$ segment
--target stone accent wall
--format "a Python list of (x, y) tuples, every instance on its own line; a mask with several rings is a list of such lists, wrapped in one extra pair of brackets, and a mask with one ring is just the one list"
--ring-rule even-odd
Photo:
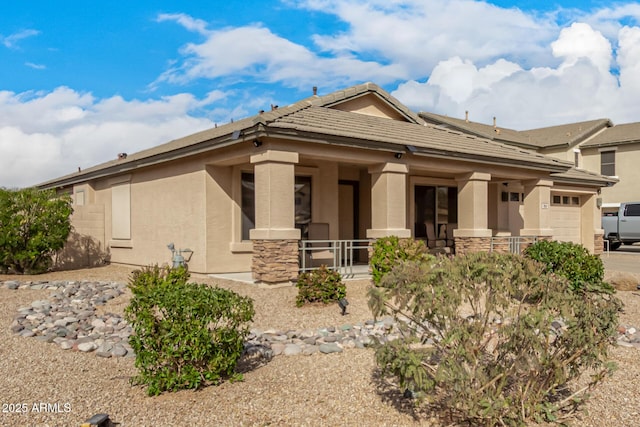
[(286, 282), (296, 281), (299, 271), (298, 240), (253, 240), (253, 250), (252, 269), (253, 277), (256, 281), (268, 284), (276, 284)]
[(478, 252), (489, 252), (491, 248), (491, 237), (455, 237), (455, 249), (456, 255), (463, 255), (467, 253)]
[[(490, 252), (492, 246), (491, 242), (493, 238), (493, 252), (500, 253), (510, 253), (511, 251), (509, 241), (509, 237), (470, 237), (456, 238), (455, 240), (456, 254), (461, 254), (473, 252)], [(520, 252), (524, 251), (526, 248), (534, 243), (534, 236), (522, 236), (520, 239)], [(538, 236), (536, 240), (551, 240), (551, 236)]]
[(604, 251), (604, 238), (602, 234), (598, 234), (594, 235), (594, 254), (597, 255), (602, 255)]

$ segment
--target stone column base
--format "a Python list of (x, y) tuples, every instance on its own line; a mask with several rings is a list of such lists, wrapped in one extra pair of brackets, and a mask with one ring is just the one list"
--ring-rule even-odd
[(594, 237), (594, 254), (597, 255), (602, 255), (604, 251), (604, 238), (602, 234), (595, 234)]
[(253, 240), (252, 276), (255, 280), (270, 285), (296, 281), (299, 271), (298, 244), (298, 240), (285, 239), (285, 240), (259, 240)]
[(463, 255), (468, 253), (477, 252), (489, 252), (491, 249), (491, 237), (455, 237), (455, 249), (456, 255)]

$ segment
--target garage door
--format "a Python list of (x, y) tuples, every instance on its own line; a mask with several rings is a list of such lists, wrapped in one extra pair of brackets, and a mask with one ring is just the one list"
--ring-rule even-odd
[(551, 218), (551, 226), (553, 230), (553, 239), (559, 241), (566, 241), (581, 244), (581, 227), (580, 200), (580, 196), (562, 195), (552, 195)]

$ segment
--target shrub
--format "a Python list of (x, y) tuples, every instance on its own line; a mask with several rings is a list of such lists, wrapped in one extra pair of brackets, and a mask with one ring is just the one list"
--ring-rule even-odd
[(584, 291), (613, 292), (613, 288), (605, 282), (603, 282), (604, 270), (603, 262), (599, 256), (591, 254), (583, 246), (569, 242), (547, 241), (541, 240), (525, 249), (524, 255), (530, 258), (540, 262), (545, 266), (545, 271), (558, 274), (568, 279), (571, 289), (575, 291)]
[(253, 300), (225, 289), (187, 282), (189, 275), (185, 267), (175, 268), (153, 266), (134, 271), (129, 286), (134, 296), (125, 311), (126, 318), (132, 326), (134, 332), (129, 341), (135, 353), (135, 365), (140, 373), (131, 381), (135, 384), (146, 384), (148, 395), (156, 395), (166, 391), (199, 388), (207, 384), (218, 384), (228, 378), (234, 380), (243, 378), (234, 370), (243, 351), (244, 340), (249, 333), (248, 324), (254, 316)]
[(9, 190), (0, 188), (0, 271), (20, 273), (41, 273), (47, 271), (51, 264), (53, 254), (63, 247), (71, 230), (70, 216), (73, 211), (70, 196), (58, 196), (54, 190), (38, 190), (34, 188), (29, 188), (18, 190)]
[(299, 307), (307, 303), (321, 302), (326, 304), (337, 301), (346, 296), (346, 288), (338, 271), (332, 270), (323, 265), (319, 268), (299, 275), (296, 285), (298, 289), (298, 293), (295, 304)]
[[(375, 359), (384, 376), (392, 376), (402, 390), (410, 390), (423, 403), (431, 404), (434, 411), (470, 425), (522, 425), (530, 421), (551, 421), (570, 416), (586, 398), (586, 393), (604, 379), (613, 367), (607, 361), (609, 345), (615, 341), (619, 301), (610, 294), (569, 292), (567, 280), (561, 276), (545, 273), (539, 263), (521, 256), (506, 254), (475, 253), (451, 258), (440, 258), (434, 266), (413, 262), (404, 262), (384, 276), (379, 287), (371, 287), (369, 304), (375, 316), (393, 314), (402, 333), (401, 338), (378, 346)], [(571, 390), (569, 384), (587, 371), (594, 373), (587, 386), (577, 391)]]
[(392, 269), (397, 264), (402, 261), (432, 262), (436, 258), (430, 255), (424, 242), (415, 240), (410, 238), (400, 239), (396, 236), (390, 236), (377, 239), (373, 245), (373, 252), (370, 261), (372, 272), (372, 277), (374, 284), (378, 285), (382, 277)]

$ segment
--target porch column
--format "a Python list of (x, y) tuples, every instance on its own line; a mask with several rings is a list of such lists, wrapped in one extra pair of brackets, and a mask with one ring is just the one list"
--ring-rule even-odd
[(551, 187), (554, 185), (552, 180), (537, 180), (523, 181), (525, 195), (524, 204), (524, 223), (523, 228), (520, 232), (520, 236), (533, 236), (550, 238), (553, 234), (551, 226), (551, 211), (550, 207), (551, 201)]
[(288, 282), (296, 280), (299, 268), (298, 259), (298, 242), (300, 238), (300, 230), (295, 228), (295, 202), (294, 198), (295, 172), (295, 165), (298, 161), (298, 153), (282, 151), (268, 150), (264, 152), (251, 156), (251, 162), (254, 166), (255, 188), (255, 229), (249, 230), (250, 238), (253, 242), (253, 251), (252, 270), (254, 279), (269, 284)]
[(488, 227), (488, 184), (491, 179), (491, 175), (487, 173), (475, 172), (456, 177), (458, 184), (458, 228), (454, 230), (454, 234), (456, 249), (456, 253), (461, 254), (469, 252), (489, 251), (491, 246), (491, 240), (492, 232)]
[(581, 196), (582, 205), (581, 208), (581, 241), (583, 246), (593, 254), (602, 254), (604, 242), (603, 241), (604, 230), (602, 228), (601, 212), (597, 202), (598, 196), (597, 194), (586, 194)]
[(372, 228), (367, 230), (367, 238), (379, 238), (394, 235), (403, 238), (410, 238), (411, 230), (406, 227), (407, 199), (406, 201), (408, 168), (406, 164), (395, 163), (386, 163), (368, 168), (372, 177), (371, 190), (371, 219)]

